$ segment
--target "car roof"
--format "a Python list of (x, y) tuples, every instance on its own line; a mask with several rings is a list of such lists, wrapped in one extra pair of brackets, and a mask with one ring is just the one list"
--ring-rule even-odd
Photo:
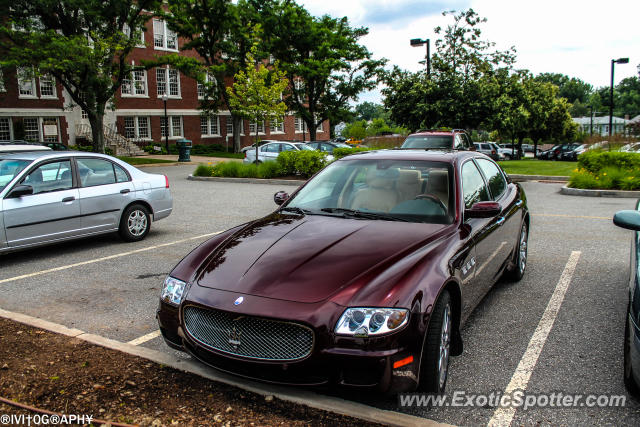
[(407, 160), (434, 161), (450, 163), (454, 163), (467, 158), (476, 157), (486, 158), (486, 156), (481, 155), (474, 151), (448, 150), (402, 149), (393, 149), (391, 150), (379, 150), (362, 152), (344, 157), (338, 161), (374, 159), (378, 160)]
[(12, 153), (0, 154), (0, 159), (6, 159), (27, 160), (32, 161), (47, 158), (65, 157), (74, 156), (99, 157), (100, 158), (112, 159), (112, 157), (104, 154), (81, 151), (55, 151), (50, 149), (45, 151), (29, 151)]

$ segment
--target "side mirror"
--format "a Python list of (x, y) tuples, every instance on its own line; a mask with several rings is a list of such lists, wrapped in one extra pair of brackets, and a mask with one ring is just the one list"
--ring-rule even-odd
[(618, 212), (614, 215), (613, 220), (614, 224), (622, 228), (638, 231), (640, 231), (640, 211), (632, 210), (624, 210)]
[(475, 203), (470, 209), (465, 209), (465, 218), (489, 218), (497, 216), (501, 212), (501, 208), (499, 203), (495, 202), (487, 201)]
[(21, 197), (27, 195), (32, 195), (33, 193), (33, 187), (29, 185), (24, 184), (20, 184), (13, 188), (13, 190), (8, 194), (7, 198), (16, 198)]
[(283, 191), (279, 191), (274, 194), (274, 201), (277, 205), (281, 205), (290, 197), (289, 194)]

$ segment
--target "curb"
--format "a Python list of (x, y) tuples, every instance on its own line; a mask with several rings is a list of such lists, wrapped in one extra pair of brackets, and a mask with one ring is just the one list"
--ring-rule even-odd
[(152, 163), (148, 164), (132, 165), (131, 166), (138, 168), (161, 167), (164, 166), (173, 166), (188, 165), (192, 165), (196, 163), (188, 162), (175, 162), (173, 163)]
[(300, 186), (307, 182), (304, 180), (296, 180), (274, 179), (245, 178), (216, 177), (205, 177), (193, 176), (191, 173), (187, 178), (188, 180), (197, 181), (231, 182), (236, 183), (268, 184), (273, 185), (287, 185)]
[(604, 190), (582, 189), (570, 188), (565, 185), (561, 188), (560, 193), (566, 195), (574, 196), (595, 197), (629, 198), (640, 199), (640, 191), (611, 190)]
[(570, 178), (567, 176), (556, 176), (534, 175), (508, 174), (507, 174), (514, 182), (537, 181), (563, 182), (567, 182)]
[(428, 419), (393, 411), (385, 410), (354, 402), (334, 397), (322, 395), (306, 390), (262, 383), (237, 377), (218, 371), (192, 359), (181, 358), (173, 353), (165, 353), (144, 347), (136, 346), (68, 327), (24, 314), (0, 309), (0, 317), (52, 332), (83, 340), (89, 343), (135, 356), (185, 372), (201, 376), (210, 380), (229, 385), (264, 396), (272, 396), (281, 400), (347, 416), (371, 422), (380, 423), (393, 426), (409, 426), (444, 427), (449, 425), (436, 422)]

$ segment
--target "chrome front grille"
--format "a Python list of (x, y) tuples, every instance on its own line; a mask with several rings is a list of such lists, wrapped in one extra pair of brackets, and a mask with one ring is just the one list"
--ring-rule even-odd
[(313, 331), (308, 327), (298, 324), (230, 313), (217, 310), (188, 306), (183, 309), (184, 324), (189, 335), (204, 345), (219, 351), (247, 358), (275, 361), (293, 361), (305, 358), (311, 353), (314, 341)]

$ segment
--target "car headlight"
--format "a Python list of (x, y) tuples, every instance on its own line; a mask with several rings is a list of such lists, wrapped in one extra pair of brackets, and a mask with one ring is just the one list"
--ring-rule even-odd
[(186, 293), (186, 289), (187, 285), (186, 282), (176, 279), (169, 276), (165, 279), (161, 295), (161, 300), (167, 303), (178, 306), (182, 301)]
[(387, 308), (348, 308), (343, 314), (336, 325), (335, 332), (340, 335), (348, 335), (356, 337), (366, 337), (387, 334), (395, 331), (399, 329), (407, 323), (408, 319), (409, 310), (405, 309)]

